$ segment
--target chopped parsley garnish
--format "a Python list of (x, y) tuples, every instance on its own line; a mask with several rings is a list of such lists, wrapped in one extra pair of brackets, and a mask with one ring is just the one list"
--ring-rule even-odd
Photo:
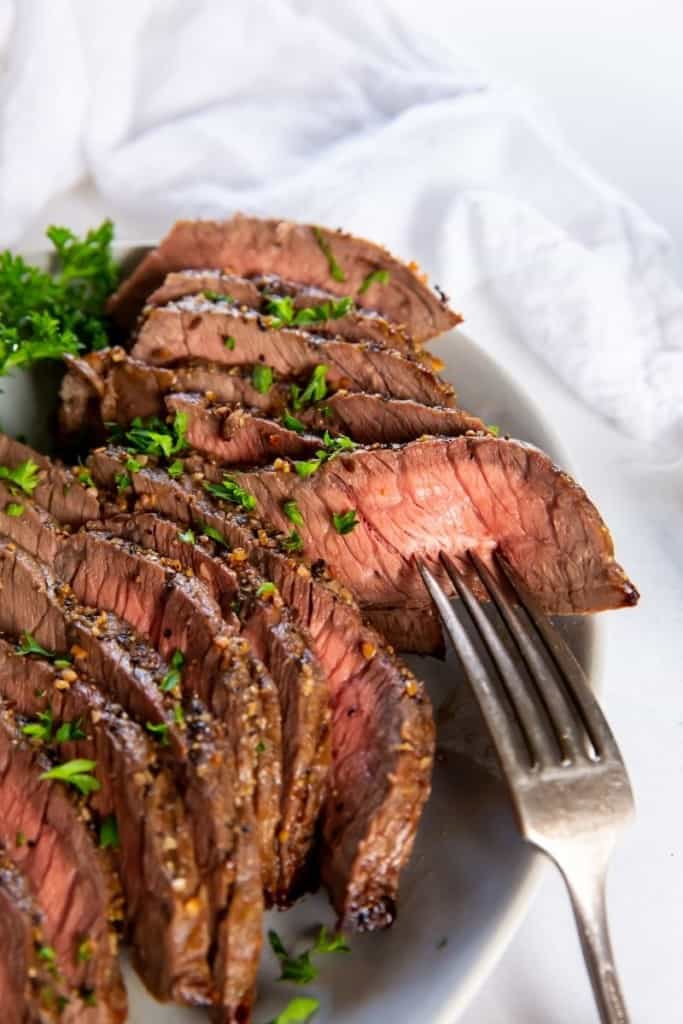
[(86, 735), (82, 728), (82, 719), (80, 718), (72, 722), (64, 722), (60, 725), (55, 734), (55, 743), (60, 744), (70, 742), (74, 742), (80, 739), (84, 739)]
[(25, 735), (42, 742), (49, 742), (52, 737), (53, 723), (53, 715), (50, 708), (46, 711), (37, 713), (36, 719), (23, 726), (21, 731)]
[(320, 364), (314, 368), (308, 384), (302, 392), (298, 385), (292, 385), (290, 392), (290, 398), (292, 409), (296, 412), (315, 402), (322, 400), (327, 396), (328, 391), (326, 378), (329, 368), (326, 364)]
[(274, 377), (272, 368), (268, 366), (259, 363), (254, 365), (252, 373), (252, 381), (253, 385), (258, 392), (265, 395), (269, 392), (272, 386)]
[(172, 424), (167, 424), (158, 417), (151, 417), (145, 420), (139, 417), (133, 419), (128, 429), (124, 430), (115, 425), (109, 425), (111, 429), (110, 441), (123, 444), (130, 452), (159, 456), (169, 459), (188, 448), (187, 435), (188, 418), (185, 412), (177, 410)]
[(335, 281), (342, 282), (346, 281), (346, 276), (343, 270), (337, 262), (332, 251), (331, 245), (326, 238), (322, 230), (318, 227), (313, 227), (314, 236), (327, 261), (330, 274)]
[(364, 279), (358, 291), (359, 296), (363, 294), (375, 283), (380, 284), (385, 284), (389, 282), (390, 278), (390, 272), (385, 269), (378, 269), (368, 274)]
[(304, 423), (290, 413), (288, 409), (285, 409), (281, 417), (281, 421), (284, 427), (294, 431), (297, 433), (303, 433), (306, 428)]
[(181, 671), (184, 665), (185, 659), (183, 653), (177, 648), (171, 658), (169, 664), (169, 670), (162, 679), (160, 687), (163, 692), (169, 692), (175, 690), (179, 685), (181, 681)]
[(174, 719), (177, 725), (181, 726), (185, 724), (185, 718), (182, 706), (180, 702), (176, 702), (173, 709)]
[(332, 518), (334, 527), (337, 533), (344, 535), (349, 533), (358, 525), (358, 521), (355, 508), (343, 513), (333, 513)]
[(317, 1011), (320, 1005), (319, 1000), (311, 997), (297, 997), (292, 999), (282, 1012), (268, 1024), (306, 1024)]
[(309, 323), (316, 323), (340, 318), (346, 315), (354, 306), (353, 300), (349, 295), (336, 300), (330, 299), (314, 306), (304, 307), (296, 310), (292, 298), (288, 296), (266, 296), (267, 301), (266, 310), (268, 317), (268, 326), (278, 328), (285, 326), (298, 326)]
[(7, 481), (11, 489), (15, 492), (19, 489), (31, 497), (39, 482), (39, 468), (37, 464), (29, 459), (12, 469), (5, 466), (0, 466), (0, 479)]
[(92, 774), (97, 762), (87, 759), (75, 759), (57, 766), (49, 771), (41, 773), (40, 780), (56, 780), (75, 787), (83, 795), (99, 791), (100, 783)]
[(26, 656), (32, 654), (38, 655), (50, 659), (54, 658), (56, 655), (41, 646), (29, 632), (24, 632), (21, 636), (21, 641), (17, 653), (21, 656)]
[(24, 513), (25, 509), (23, 505), (15, 502), (10, 502), (4, 507), (5, 514), (13, 518), (20, 518)]
[(116, 816), (112, 814), (106, 817), (101, 821), (99, 831), (99, 845), (101, 849), (118, 849), (120, 845), (120, 841), (117, 821)]
[(198, 525), (204, 535), (218, 544), (225, 547), (229, 547), (228, 543), (223, 535), (214, 527), (209, 524), (204, 523)]
[(183, 474), (184, 470), (184, 465), (183, 461), (179, 459), (175, 459), (167, 468), (167, 473), (173, 478), (178, 478)]
[(299, 552), (303, 550), (303, 541), (297, 530), (292, 530), (290, 534), (286, 537), (283, 537), (280, 542), (282, 548), (288, 552)]
[(350, 949), (343, 935), (328, 933), (326, 927), (322, 926), (315, 942), (311, 948), (295, 957), (288, 952), (277, 932), (272, 930), (268, 932), (268, 938), (273, 951), (280, 962), (281, 968), (280, 981), (291, 981), (297, 984), (307, 984), (316, 979), (318, 972), (310, 956), (339, 952), (349, 953)]
[(273, 595), (277, 593), (277, 586), (271, 581), (265, 581), (260, 584), (256, 591), (256, 597), (265, 597)]
[(27, 841), (26, 835), (22, 831), (18, 831), (15, 836), (15, 845), (20, 848), (26, 845)]
[(89, 468), (83, 465), (80, 465), (74, 468), (74, 474), (77, 480), (85, 487), (94, 488), (95, 486), (91, 471)]
[(321, 954), (338, 952), (351, 953), (350, 947), (342, 933), (328, 933), (327, 928), (323, 925), (321, 928), (315, 943), (311, 952)]
[(156, 723), (147, 722), (145, 728), (159, 741), (162, 746), (167, 746), (169, 742), (168, 736), (169, 726), (167, 723)]
[(304, 526), (304, 521), (303, 516), (297, 504), (294, 500), (289, 500), (284, 502), (283, 507), (283, 511), (287, 518), (296, 526)]
[(38, 955), (41, 960), (48, 964), (52, 965), (56, 963), (56, 952), (54, 948), (50, 946), (44, 945), (38, 949)]
[(212, 302), (223, 302), (233, 304), (235, 300), (231, 295), (213, 290), (204, 290), (202, 293), (203, 297)]
[(127, 472), (122, 472), (115, 475), (115, 484), (117, 493), (121, 493), (131, 488), (132, 484), (132, 480), (130, 476)]
[(178, 533), (178, 537), (183, 543), (192, 544), (196, 544), (196, 536), (194, 531), (190, 527), (186, 531)]
[(257, 754), (261, 754), (265, 752), (267, 748), (266, 749), (266, 745), (262, 740), (258, 742), (256, 746), (256, 750)]
[(500, 427), (495, 424), (486, 424), (487, 429), (489, 433), (496, 437), (500, 436)]
[(358, 445), (346, 435), (341, 434), (334, 437), (326, 430), (323, 436), (323, 448), (318, 450), (315, 457), (309, 460), (299, 461), (294, 461), (294, 468), (298, 475), (305, 477), (313, 475), (324, 462), (330, 461), (340, 454), (354, 450)]
[(266, 312), (269, 317), (269, 326), (277, 328), (292, 324), (295, 316), (295, 311), (293, 299), (289, 296), (267, 296)]
[(223, 338), (223, 343), (225, 348), (231, 351), (234, 351), (236, 346), (236, 340), (233, 336), (229, 335)]
[(85, 963), (89, 962), (92, 958), (93, 953), (92, 944), (89, 939), (86, 938), (79, 943), (76, 953), (76, 962)]
[(213, 483), (208, 481), (204, 481), (204, 489), (215, 498), (236, 504), (249, 511), (253, 510), (256, 506), (256, 499), (245, 490), (234, 480), (229, 475), (224, 474), (222, 483)]
[(5, 251), (0, 254), (0, 376), (15, 368), (26, 368), (41, 360), (62, 358), (63, 354), (103, 348), (108, 344), (105, 302), (118, 283), (118, 268), (111, 255), (113, 227), (109, 220), (80, 239), (64, 227), (51, 226), (46, 233), (56, 250), (57, 272), (53, 275), (27, 263), (22, 258)]
[(320, 468), (321, 460), (317, 458), (314, 458), (310, 460), (299, 460), (294, 462), (294, 466), (295, 470), (300, 477), (307, 477), (313, 475)]

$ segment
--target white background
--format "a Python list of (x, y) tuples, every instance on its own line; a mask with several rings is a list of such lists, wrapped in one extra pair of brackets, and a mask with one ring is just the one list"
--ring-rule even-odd
[[(683, 634), (683, 463), (681, 453), (637, 451), (567, 394), (555, 378), (515, 341), (493, 317), (468, 323), (468, 331), (518, 376), (551, 416), (580, 477), (611, 525), (619, 555), (644, 595), (639, 610), (606, 616), (607, 648), (603, 698), (630, 765), (638, 797), (639, 817), (615, 854), (609, 892), (615, 944), (635, 1024), (680, 1024), (683, 1017), (683, 672), (680, 665)], [(543, 98), (570, 140), (598, 171), (633, 197), (672, 233), (683, 267), (683, 0), (639, 2), (494, 2), (490, 0), (420, 0), (423, 14), (466, 53), (501, 77), (529, 87)], [(566, 898), (560, 880), (550, 870), (528, 918), (463, 1020), (463, 1024), (579, 1024), (596, 1020)], [(54, 202), (39, 218), (25, 242), (40, 245), (44, 224), (55, 219), (78, 228), (91, 223), (105, 211), (87, 191), (79, 190)], [(117, 217), (120, 237), (145, 237), (145, 225)]]

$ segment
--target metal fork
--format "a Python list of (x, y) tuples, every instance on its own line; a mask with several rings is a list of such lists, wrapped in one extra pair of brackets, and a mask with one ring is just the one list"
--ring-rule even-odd
[[(491, 736), (512, 800), (522, 836), (557, 863), (567, 886), (602, 1024), (628, 1024), (628, 1016), (620, 988), (609, 936), (605, 898), (606, 868), (619, 831), (633, 814), (633, 797), (626, 769), (612, 733), (578, 663), (567, 644), (501, 556), (493, 555), (502, 573), (502, 585), (472, 551), (468, 556), (492, 602), (492, 614), (488, 615), (453, 562), (443, 553), (440, 560), (461, 600), (456, 610), (428, 567), (418, 560), (418, 568), (464, 669)], [(509, 599), (510, 588), (517, 601)]]

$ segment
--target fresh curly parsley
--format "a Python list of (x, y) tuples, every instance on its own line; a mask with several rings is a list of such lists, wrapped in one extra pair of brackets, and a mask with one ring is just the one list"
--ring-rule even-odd
[(39, 482), (39, 467), (33, 460), (29, 459), (12, 469), (5, 466), (0, 466), (0, 479), (7, 481), (10, 488), (16, 493), (19, 489), (31, 497)]
[[(156, 417), (152, 417), (144, 420), (139, 417), (133, 419), (126, 430), (115, 424), (108, 424), (110, 431), (110, 440), (114, 443), (123, 445), (130, 452), (164, 457), (169, 459), (188, 448), (187, 434), (188, 422), (187, 413), (178, 410), (171, 425)], [(138, 469), (142, 467), (138, 463)]]

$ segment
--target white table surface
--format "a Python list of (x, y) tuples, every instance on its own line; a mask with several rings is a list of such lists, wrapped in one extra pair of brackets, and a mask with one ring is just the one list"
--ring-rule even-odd
[[(617, 849), (610, 876), (609, 903), (615, 947), (634, 1024), (672, 1024), (683, 1021), (683, 691), (683, 456), (670, 452), (652, 454), (625, 440), (574, 400), (545, 367), (524, 351), (492, 315), (468, 320), (466, 328), (552, 412), (553, 423), (571, 457), (575, 473), (597, 503), (611, 528), (619, 558), (643, 593), (638, 609), (604, 615), (607, 645), (602, 697), (631, 771), (638, 802), (638, 818)], [(599, 4), (579, 2), (554, 6), (523, 2), (505, 15), (491, 0), (445, 6), (426, 0), (425, 9), (436, 11), (455, 32), (464, 51), (470, 43), (503, 74), (519, 74), (525, 83), (541, 89), (573, 140), (595, 164), (670, 228), (683, 252), (683, 206), (680, 202), (683, 162), (683, 134), (680, 130), (681, 74), (681, 5), (658, 1), (607, 6), (618, 20), (609, 22)], [(596, 1019), (564, 888), (550, 868), (529, 914), (503, 958), (463, 1018), (460, 1024), (578, 1024)], [(118, 211), (105, 209), (89, 188), (81, 187), (53, 202), (21, 244), (40, 246), (44, 225), (57, 221), (79, 229), (93, 224), (107, 212), (116, 218), (119, 238), (138, 239), (154, 236), (164, 225), (133, 222)], [(610, 38), (611, 61), (599, 63), (598, 51)], [(627, 109), (637, 116), (636, 130), (627, 131)]]

